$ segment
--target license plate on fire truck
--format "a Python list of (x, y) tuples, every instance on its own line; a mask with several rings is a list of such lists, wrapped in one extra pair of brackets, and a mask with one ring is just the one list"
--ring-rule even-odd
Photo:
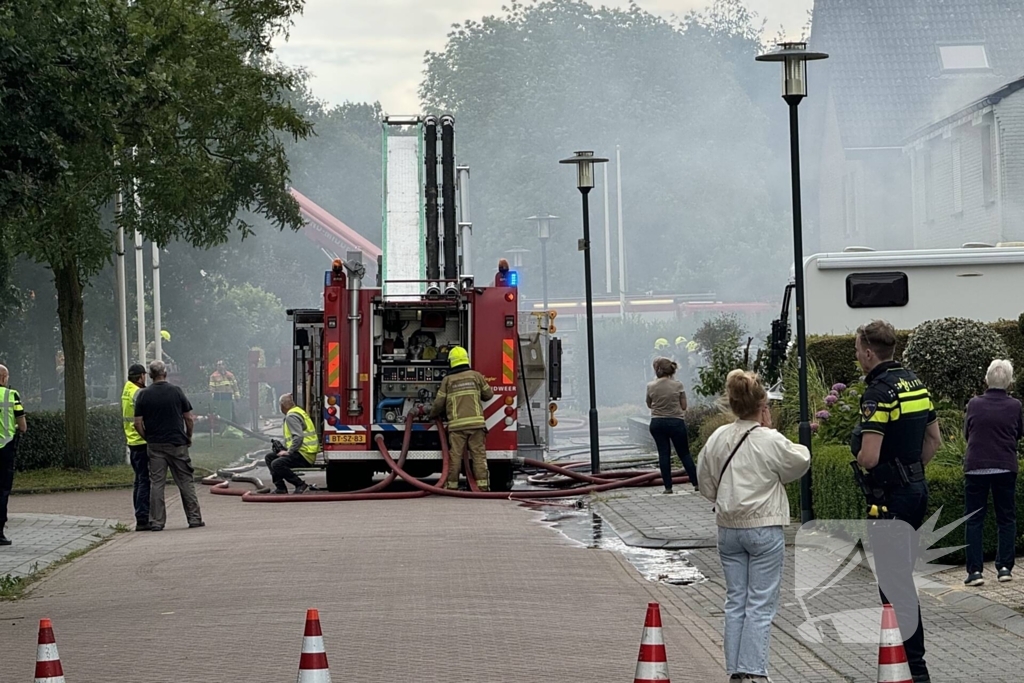
[(328, 434), (327, 444), (362, 444), (366, 443), (366, 434), (362, 433), (349, 433), (347, 434)]

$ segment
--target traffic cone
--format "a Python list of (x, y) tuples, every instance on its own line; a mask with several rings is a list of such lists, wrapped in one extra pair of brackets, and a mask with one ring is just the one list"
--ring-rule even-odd
[(66, 683), (54, 636), (51, 619), (43, 617), (40, 621), (35, 672), (35, 683)]
[(884, 604), (882, 613), (879, 645), (877, 679), (877, 683), (912, 683), (912, 677), (895, 611), (891, 604)]
[(307, 613), (298, 674), (297, 683), (330, 683), (331, 679), (323, 639), (319, 616), (317, 609), (308, 609)]
[(648, 606), (643, 630), (635, 675), (633, 683), (651, 683), (657, 681), (670, 682), (666, 654), (662, 633), (662, 626), (659, 603), (651, 602)]

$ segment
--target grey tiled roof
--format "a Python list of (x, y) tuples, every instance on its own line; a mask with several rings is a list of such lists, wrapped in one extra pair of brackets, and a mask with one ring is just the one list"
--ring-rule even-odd
[[(910, 133), (967, 105), (1024, 73), (1024, 0), (815, 0), (810, 48), (829, 53), (828, 61), (810, 63), (810, 88), (829, 86), (835, 105), (844, 147), (899, 147)], [(991, 69), (985, 72), (943, 73), (939, 53), (939, 45), (984, 43)]]

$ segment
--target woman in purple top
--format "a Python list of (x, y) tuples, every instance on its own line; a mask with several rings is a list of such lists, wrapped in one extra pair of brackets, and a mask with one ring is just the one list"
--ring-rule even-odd
[(1018, 469), (1017, 443), (1024, 435), (1021, 402), (1007, 394), (1007, 389), (1013, 383), (1013, 367), (1009, 361), (997, 359), (990, 364), (986, 374), (987, 391), (968, 402), (964, 427), (967, 446), (965, 457), (965, 509), (969, 517), (966, 523), (967, 587), (984, 585), (982, 548), (984, 519), (987, 511), (988, 495), (991, 488), (998, 530), (998, 546), (996, 564), (998, 582), (1011, 581), (1014, 563), (1016, 527), (1015, 510), (1015, 492)]

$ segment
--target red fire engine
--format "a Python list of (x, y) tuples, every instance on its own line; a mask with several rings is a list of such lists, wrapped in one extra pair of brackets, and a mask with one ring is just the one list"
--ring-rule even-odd
[[(414, 415), (406, 468), (414, 476), (428, 476), (441, 470), (441, 431), (426, 415), (448, 370), (447, 349), (457, 345), (467, 348), (473, 368), (486, 376), (495, 396), (484, 404), (491, 485), (494, 490), (510, 490), (518, 447), (518, 411), (527, 391), (535, 395), (548, 382), (520, 381), (522, 372), (535, 373), (540, 341), (519, 338), (517, 289), (508, 282), (507, 272), (499, 271), (492, 285), (482, 286), (467, 272), (470, 230), (464, 195), (469, 169), (458, 168), (460, 221), (456, 224), (456, 169), (454, 165), (453, 133), (451, 117), (441, 118), (442, 212), (438, 206), (437, 123), (436, 119), (385, 119), (385, 228), (376, 286), (366, 288), (360, 252), (350, 252), (326, 273), (322, 310), (289, 310), (294, 329), (294, 396), (297, 404), (305, 407), (320, 430), (329, 491), (349, 491), (368, 487), (375, 473), (387, 470), (375, 439), (380, 434), (390, 453), (401, 449), (408, 414)], [(425, 155), (413, 155), (423, 173), (397, 168), (401, 156), (388, 150), (389, 126), (402, 126), (411, 142), (396, 135), (396, 150), (425, 149)], [(416, 208), (409, 195), (423, 207), (423, 222), (400, 225), (402, 204)], [(404, 197), (401, 181), (411, 174), (415, 181)], [(418, 273), (423, 268), (421, 278), (389, 279), (389, 274), (405, 275)], [(388, 253), (413, 248), (412, 256)], [(425, 249), (422, 261), (414, 252), (421, 244)], [(530, 366), (519, 357), (525, 347)], [(537, 430), (531, 428), (534, 444), (538, 443)], [(443, 244), (439, 219), (443, 212)]]

